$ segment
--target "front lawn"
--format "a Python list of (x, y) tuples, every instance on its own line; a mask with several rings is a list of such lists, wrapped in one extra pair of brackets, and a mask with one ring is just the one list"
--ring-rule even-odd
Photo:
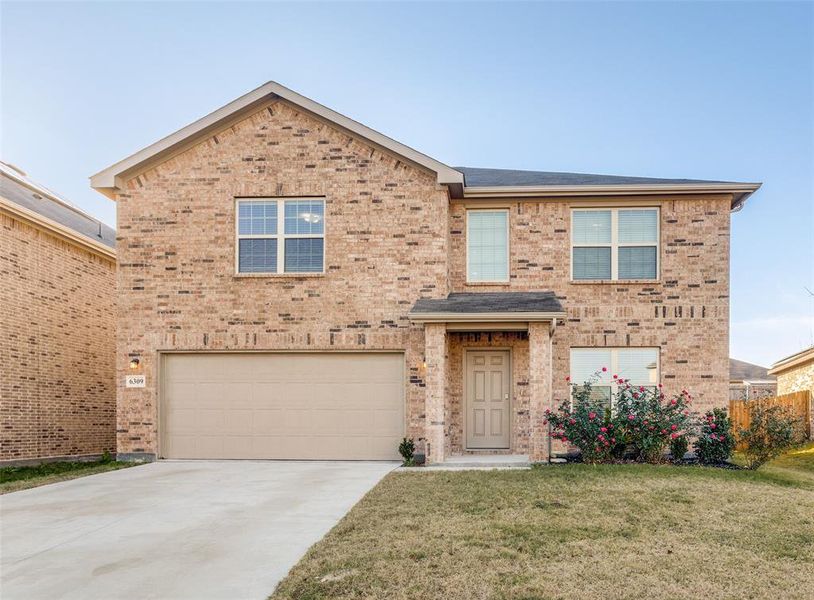
[(7, 493), (94, 474), (133, 466), (135, 463), (109, 461), (77, 462), (58, 462), (44, 463), (36, 466), (10, 467), (0, 468), (0, 494)]
[(314, 546), (279, 586), (272, 599), (361, 598), (392, 599), (433, 598), (458, 599), (627, 598), (809, 598), (814, 585), (814, 451), (810, 452), (783, 458), (757, 472), (705, 468), (637, 465), (558, 465), (526, 471), (409, 472), (392, 473), (373, 489), (321, 542)]

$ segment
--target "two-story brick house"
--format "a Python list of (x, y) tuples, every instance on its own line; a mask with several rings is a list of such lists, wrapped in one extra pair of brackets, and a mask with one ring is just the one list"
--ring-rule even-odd
[[(729, 217), (760, 185), (449, 167), (272, 82), (267, 84), (92, 177), (92, 186), (118, 202), (118, 449), (121, 457), (345, 459), (393, 459), (401, 436), (414, 437), (433, 463), (468, 452), (523, 454), (540, 461), (550, 454), (543, 411), (569, 394), (566, 376), (579, 380), (602, 366), (637, 383), (693, 390), (700, 409), (728, 402)], [(145, 375), (144, 387), (125, 387), (126, 374)], [(609, 398), (613, 383), (606, 380), (596, 393)]]

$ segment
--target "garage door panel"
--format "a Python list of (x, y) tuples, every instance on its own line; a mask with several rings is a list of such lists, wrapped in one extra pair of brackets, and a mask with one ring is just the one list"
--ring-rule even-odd
[(162, 456), (176, 458), (398, 459), (397, 447), (404, 430), (404, 378), (402, 354), (326, 353), (248, 354), (189, 354), (165, 356), (163, 365), (162, 412)]

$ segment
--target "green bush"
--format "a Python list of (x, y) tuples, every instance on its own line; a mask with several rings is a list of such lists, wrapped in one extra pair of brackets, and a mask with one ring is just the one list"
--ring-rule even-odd
[(687, 452), (689, 447), (689, 443), (687, 435), (681, 435), (672, 439), (670, 443), (670, 451), (672, 462), (681, 462)]
[(415, 444), (413, 440), (405, 437), (399, 445), (398, 450), (403, 459), (403, 466), (413, 466), (415, 463), (414, 459), (415, 449)]
[(707, 411), (700, 421), (697, 438), (694, 444), (694, 451), (700, 463), (705, 464), (722, 464), (728, 460), (735, 446), (735, 440), (732, 431), (732, 425), (726, 410), (721, 408)]
[(740, 431), (738, 440), (744, 445), (744, 454), (747, 460), (747, 468), (755, 470), (764, 464), (803, 442), (804, 438), (802, 420), (786, 407), (766, 403), (759, 400), (749, 402), (750, 423), (749, 427)]

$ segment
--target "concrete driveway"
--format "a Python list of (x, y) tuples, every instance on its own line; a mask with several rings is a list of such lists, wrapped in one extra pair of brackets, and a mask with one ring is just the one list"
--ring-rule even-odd
[(265, 599), (310, 546), (323, 537), (367, 491), (395, 467), (395, 463), (355, 462), (167, 461), (101, 474), (0, 496), (0, 531), (2, 535), (0, 594), (3, 600), (77, 598), (86, 600), (143, 599), (175, 600), (188, 598)]

